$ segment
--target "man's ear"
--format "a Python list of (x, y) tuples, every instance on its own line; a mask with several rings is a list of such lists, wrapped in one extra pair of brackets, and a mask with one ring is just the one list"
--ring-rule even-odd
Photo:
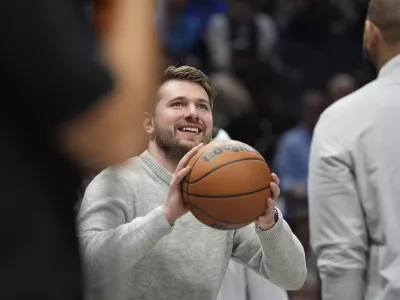
[(143, 114), (142, 121), (143, 127), (145, 132), (150, 136), (154, 133), (155, 128), (154, 119), (153, 115), (150, 113), (146, 112)]
[(364, 37), (364, 46), (369, 53), (372, 53), (374, 49), (373, 48), (377, 43), (379, 38), (382, 38), (381, 33), (378, 27), (373, 23), (367, 19), (365, 22)]

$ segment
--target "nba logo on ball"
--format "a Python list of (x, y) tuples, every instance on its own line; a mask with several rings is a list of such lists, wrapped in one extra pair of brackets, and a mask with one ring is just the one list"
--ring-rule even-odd
[(264, 158), (253, 148), (246, 144), (236, 141), (235, 140), (213, 142), (205, 146), (187, 163), (191, 170), (182, 183), (182, 192), (185, 202), (194, 216), (202, 223), (215, 229), (228, 230), (238, 229), (249, 224), (262, 215), (267, 207), (267, 200), (271, 195), (270, 185), (272, 178), (270, 170)]

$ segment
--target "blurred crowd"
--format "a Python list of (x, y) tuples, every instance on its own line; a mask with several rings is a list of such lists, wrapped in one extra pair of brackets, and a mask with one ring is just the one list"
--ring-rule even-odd
[(308, 158), (313, 128), (320, 114), (328, 105), (352, 92), (372, 79), (365, 71), (363, 62), (362, 39), (368, 0), (159, 0), (157, 19), (164, 48), (166, 64), (190, 65), (202, 69), (211, 77), (218, 93), (214, 114), (214, 123), (227, 131), (231, 138), (250, 144), (263, 154), (274, 172), (280, 177), (282, 194), (280, 202), (287, 219), (309, 254), (309, 280), (301, 292), (305, 297), (297, 299), (318, 299), (318, 275), (314, 266), (315, 261), (309, 248), (307, 194)]

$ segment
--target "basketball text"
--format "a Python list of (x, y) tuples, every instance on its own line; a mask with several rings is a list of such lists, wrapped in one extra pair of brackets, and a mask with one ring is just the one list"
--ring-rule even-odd
[(226, 146), (216, 148), (210, 153), (206, 156), (202, 157), (205, 162), (208, 162), (218, 155), (219, 155), (225, 151), (240, 152), (248, 152), (255, 153), (259, 154), (256, 150), (246, 145), (240, 144), (236, 144), (238, 145), (224, 145)]

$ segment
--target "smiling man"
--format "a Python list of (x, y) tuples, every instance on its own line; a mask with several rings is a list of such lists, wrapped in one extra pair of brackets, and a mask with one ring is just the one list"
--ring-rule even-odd
[(88, 283), (88, 298), (99, 300), (106, 299), (119, 300), (138, 299), (142, 300), (165, 299), (187, 300), (196, 299), (210, 300), (216, 298), (231, 257), (254, 269), (275, 284), (287, 290), (295, 290), (301, 288), (305, 280), (306, 270), (304, 250), (275, 206), (275, 200), (279, 194), (279, 178), (274, 174), (271, 186), (274, 199), (266, 199), (268, 207), (263, 215), (246, 227), (233, 231), (217, 230), (206, 226), (197, 221), (184, 204), (181, 193), (181, 181), (188, 173), (187, 162), (203, 145), (211, 141), (213, 125), (212, 112), (215, 93), (208, 77), (199, 70), (189, 67), (170, 67), (165, 71), (158, 90), (159, 100), (154, 112), (144, 114), (143, 122), (144, 128), (149, 137), (149, 149), (138, 157), (134, 157), (121, 166), (107, 169), (98, 175), (87, 188), (78, 219), (83, 254), (85, 258)]

